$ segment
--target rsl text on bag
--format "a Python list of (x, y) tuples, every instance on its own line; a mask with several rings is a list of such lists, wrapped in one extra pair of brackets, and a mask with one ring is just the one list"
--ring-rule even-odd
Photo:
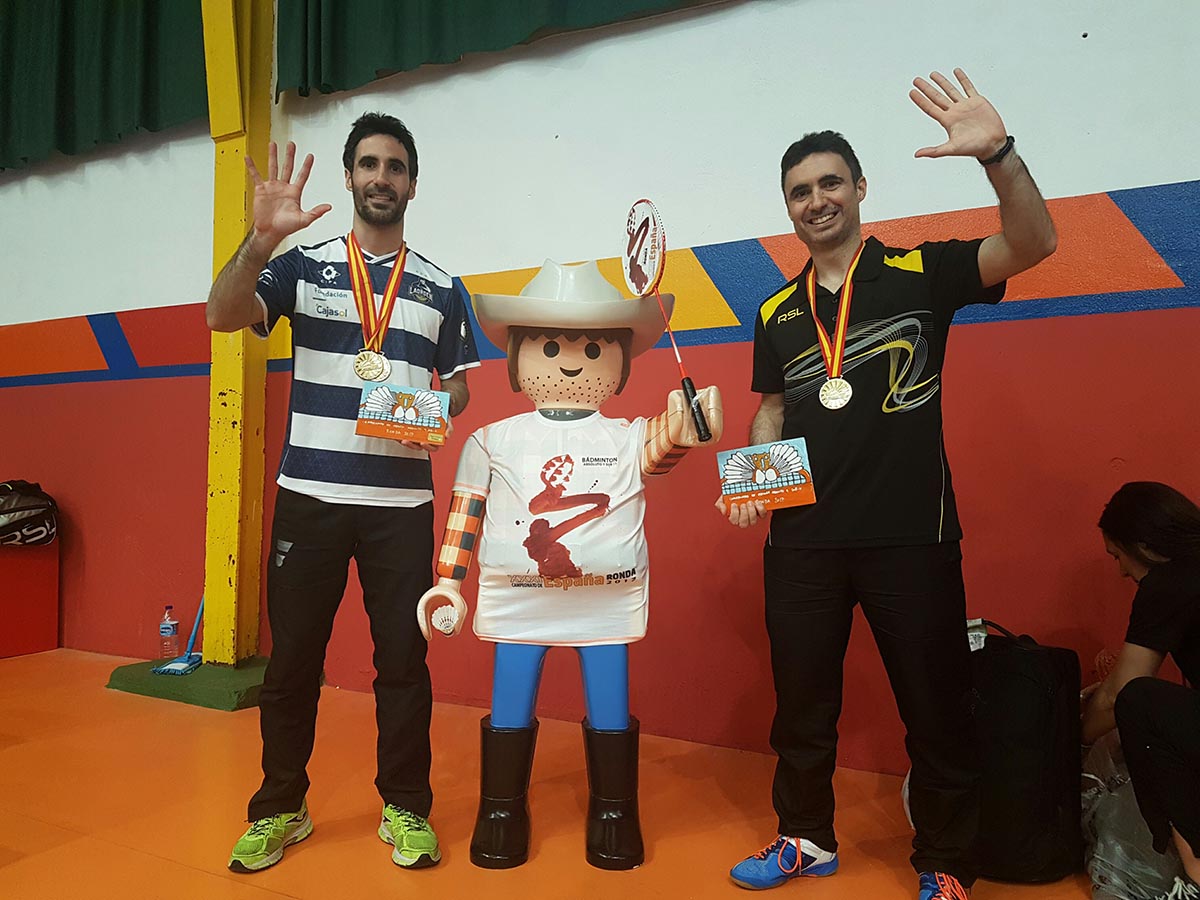
[(49, 544), (55, 539), (57, 532), (57, 504), (50, 495), (41, 490), (40, 484), (19, 480), (0, 482), (0, 546), (29, 546)]

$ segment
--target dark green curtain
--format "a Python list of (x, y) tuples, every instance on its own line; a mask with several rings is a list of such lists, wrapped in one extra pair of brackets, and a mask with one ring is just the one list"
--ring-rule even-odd
[(587, 28), (706, 3), (714, 0), (279, 0), (277, 31), (277, 94), (293, 88), (306, 97), (314, 89), (324, 93), (352, 89), (393, 73), (411, 70), (427, 63), (455, 63), (469, 52), (501, 50), (549, 33)]
[(18, 167), (46, 157), (56, 150), (69, 154), (87, 151), (96, 144), (116, 141), (139, 130), (156, 131), (208, 116), (200, 0), (0, 0), (0, 168)]

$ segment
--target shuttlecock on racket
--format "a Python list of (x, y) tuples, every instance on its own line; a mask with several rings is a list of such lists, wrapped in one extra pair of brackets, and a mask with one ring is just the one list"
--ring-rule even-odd
[(434, 628), (446, 635), (452, 635), (458, 622), (459, 617), (457, 609), (452, 605), (447, 604), (440, 607), (433, 611), (431, 618), (431, 622)]

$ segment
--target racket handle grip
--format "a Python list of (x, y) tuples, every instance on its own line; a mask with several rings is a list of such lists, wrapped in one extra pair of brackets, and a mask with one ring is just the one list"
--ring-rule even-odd
[(687, 402), (690, 408), (699, 441), (703, 443), (711, 440), (712, 436), (691, 377), (684, 377), (682, 381), (682, 388)]

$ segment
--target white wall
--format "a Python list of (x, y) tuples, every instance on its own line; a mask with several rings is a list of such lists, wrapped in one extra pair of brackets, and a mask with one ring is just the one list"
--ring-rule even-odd
[(0, 172), (0, 325), (131, 309), (160, 307), (204, 300), (212, 275), (213, 147), (205, 123), (200, 122), (159, 134), (140, 134), (81, 157), (58, 156), (24, 169)]
[[(856, 147), (870, 184), (867, 220), (991, 204), (990, 189), (975, 163), (965, 160), (914, 160), (915, 148), (940, 142), (942, 131), (906, 98), (912, 77), (961, 65), (997, 107), (1047, 196), (1063, 196), (1200, 178), (1200, 126), (1193, 91), (1200, 78), (1200, 4), (1192, 0), (986, 0), (917, 4), (888, 0), (746, 0), (545, 41), (390, 78), (349, 94), (285, 99), (274, 115), (274, 136), (318, 157), (305, 201), (334, 203), (334, 210), (302, 236), (305, 244), (347, 229), (352, 211), (340, 164), (341, 146), (353, 117), (372, 108), (403, 117), (416, 135), (420, 156), (419, 194), (409, 209), (409, 243), (451, 271), (466, 274), (537, 265), (546, 255), (563, 260), (616, 255), (626, 209), (640, 195), (653, 197), (665, 217), (672, 246), (691, 246), (788, 231), (777, 184), (779, 158), (788, 144), (808, 130), (841, 129)], [(8, 289), (0, 297), (0, 324), (202, 299), (210, 278), (211, 149), (200, 131), (166, 140), (140, 139), (85, 163), (36, 167), (27, 177), (0, 176), (0, 245)]]

